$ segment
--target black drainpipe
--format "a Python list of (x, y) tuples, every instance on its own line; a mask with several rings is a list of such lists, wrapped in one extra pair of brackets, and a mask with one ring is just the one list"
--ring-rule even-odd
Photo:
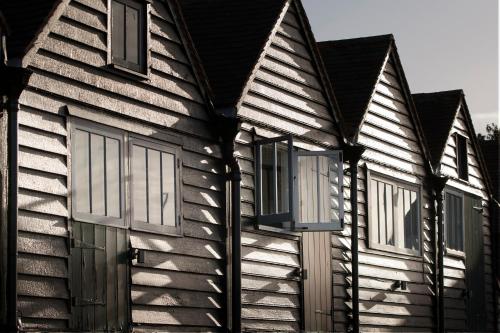
[(357, 169), (359, 161), (366, 147), (356, 144), (354, 145), (346, 145), (344, 148), (344, 156), (347, 161), (349, 161), (350, 167), (350, 192), (352, 228), (351, 233), (351, 244), (352, 266), (352, 281), (351, 285), (352, 289), (352, 333), (359, 333), (360, 330), (359, 325), (359, 270), (358, 266), (359, 262), (358, 255), (358, 204), (357, 195), (358, 173)]
[(444, 251), (445, 247), (444, 240), (444, 227), (443, 206), (444, 197), (443, 192), (449, 177), (437, 175), (432, 175), (432, 187), (434, 192), (435, 208), (436, 209), (435, 214), (437, 218), (436, 224), (437, 236), (436, 249), (435, 249), (437, 260), (437, 269), (435, 269), (434, 282), (437, 287), (435, 294), (435, 301), (437, 313), (437, 332), (441, 333), (445, 333), (444, 308)]
[(230, 188), (231, 194), (230, 202), (231, 220), (230, 226), (231, 228), (231, 322), (231, 331), (235, 333), (241, 332), (241, 232), (241, 170), (237, 158), (234, 153), (235, 151), (235, 139), (240, 127), (239, 120), (233, 117), (220, 116), (216, 122), (220, 130), (219, 133), (223, 141), (223, 156), (224, 162), (229, 168), (227, 178), (231, 184)]
[(18, 210), (18, 111), (19, 109), (18, 100), (21, 93), (26, 86), (31, 73), (28, 69), (16, 67), (2, 67), (0, 71), (2, 95), (8, 96), (3, 107), (7, 112), (8, 125), (7, 126), (7, 142), (8, 170), (7, 174), (8, 180), (7, 215), (7, 265), (6, 288), (6, 303), (7, 307), (6, 316), (6, 332), (17, 332), (18, 328), (17, 305), (17, 261), (18, 253), (17, 244), (18, 232), (17, 228)]

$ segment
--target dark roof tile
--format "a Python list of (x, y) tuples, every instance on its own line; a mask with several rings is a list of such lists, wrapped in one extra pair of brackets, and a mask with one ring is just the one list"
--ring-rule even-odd
[(394, 39), (392, 35), (383, 35), (379, 36), (367, 37), (342, 40), (319, 42), (318, 47), (333, 87), (338, 104), (345, 122), (346, 135), (352, 136), (360, 125), (364, 115), (385, 59), (391, 44)]
[(10, 31), (10, 34), (7, 39), (7, 49), (9, 58), (15, 58), (24, 56), (31, 44), (49, 17), (54, 8), (59, 4), (60, 0), (5, 0), (0, 2), (0, 10), (4, 15)]
[(431, 157), (431, 163), (435, 166), (439, 165), (453, 123), (463, 94), (463, 90), (452, 90), (448, 91), (429, 93), (421, 93), (412, 95), (414, 103), (419, 114), (423, 131), (427, 141)]
[(208, 0), (181, 0), (180, 5), (189, 31), (207, 74), (215, 99), (215, 105), (219, 107), (234, 106), (238, 100), (249, 77), (259, 57), (272, 30), (276, 24), (286, 2), (285, 0)]

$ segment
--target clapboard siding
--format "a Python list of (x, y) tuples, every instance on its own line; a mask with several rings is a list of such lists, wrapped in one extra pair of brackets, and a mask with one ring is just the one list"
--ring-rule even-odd
[[(464, 120), (466, 116), (464, 107), (460, 106), (456, 117), (453, 123), (440, 164), (441, 172), (451, 177), (448, 185), (465, 193), (471, 194), (482, 198), (483, 214), (483, 230), (485, 285), (485, 291), (487, 323), (486, 327), (490, 331), (494, 326), (494, 304), (492, 287), (494, 279), (492, 273), (492, 251), (491, 228), (491, 219), (489, 215), (489, 196), (487, 192), (484, 176), (479, 166), (478, 157), (471, 140), (467, 140), (469, 180), (467, 184), (458, 180), (455, 134), (456, 132), (471, 139), (473, 133)], [(445, 278), (447, 282), (445, 293), (449, 295), (446, 302), (445, 315), (449, 318), (454, 320), (449, 322), (458, 329), (467, 329), (467, 324), (464, 313), (452, 310), (458, 304), (465, 307), (465, 301), (463, 297), (466, 287), (465, 259), (445, 256)]]
[[(243, 122), (237, 141), (236, 151), (243, 174), (242, 187), (242, 214), (244, 221), (249, 221), (255, 217), (254, 197), (255, 179), (253, 141), (255, 139), (292, 134), (297, 146), (309, 150), (322, 150), (337, 146), (339, 142), (339, 133), (337, 124), (333, 121), (330, 106), (313, 57), (300, 19), (294, 9), (295, 3), (291, 2), (289, 9), (270, 42), (249, 85), (248, 91), (243, 97), (238, 113)], [(242, 242), (243, 328), (247, 330), (299, 331), (301, 324), (301, 282), (297, 272), (301, 266), (300, 249), (300, 235), (289, 235), (266, 231), (253, 231), (250, 225), (243, 234)]]
[[(427, 184), (422, 182), (426, 174), (425, 159), (403, 87), (393, 64), (394, 53), (390, 52), (381, 72), (358, 135), (357, 141), (367, 147), (362, 159), (362, 164), (368, 165), (370, 169), (420, 186), (421, 190), (420, 210), (421, 214), (421, 256), (408, 256), (390, 252), (369, 249), (367, 237), (369, 231), (366, 218), (360, 221), (359, 235), (360, 323), (362, 331), (382, 331), (433, 330), (433, 274), (434, 270), (433, 251), (433, 242), (432, 203)], [(352, 292), (348, 285), (350, 280), (351, 260), (350, 243), (334, 243), (334, 259), (337, 263), (336, 273), (341, 275), (340, 279), (334, 279), (334, 283), (344, 288), (349, 296)], [(364, 185), (362, 189), (358, 188), (359, 201), (363, 206), (362, 214), (370, 209), (366, 189), (364, 168), (359, 168), (359, 182)], [(393, 281), (407, 281), (407, 290), (392, 290)], [(343, 316), (348, 317), (347, 310)], [(340, 300), (346, 302), (349, 298)]]
[(27, 88), (20, 97), (19, 128), (19, 255), (20, 289), (19, 310), (25, 327), (43, 329), (68, 329), (71, 306), (69, 300), (71, 267), (69, 262), (71, 217), (68, 204), (70, 172), (69, 124), (68, 110), (78, 110), (83, 117), (131, 132), (154, 137), (159, 130), (170, 131), (181, 138), (183, 151), (182, 159), (183, 175), (182, 181), (184, 238), (130, 231), (130, 246), (144, 251), (145, 263), (132, 262), (130, 280), (131, 322), (143, 331), (182, 330), (181, 325), (199, 331), (216, 331), (225, 326), (225, 301), (223, 296), (225, 283), (225, 258), (224, 181), (220, 147), (210, 129), (208, 112), (189, 59), (167, 3), (157, 0), (151, 3), (149, 76), (147, 80), (137, 80), (107, 67), (107, 0), (74, 0), (69, 3), (28, 65), (33, 72)]

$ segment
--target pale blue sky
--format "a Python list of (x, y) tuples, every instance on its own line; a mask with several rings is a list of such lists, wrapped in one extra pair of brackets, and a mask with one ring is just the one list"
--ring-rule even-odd
[(395, 37), (398, 50), (412, 93), (457, 89), (464, 89), (476, 132), (484, 132), (486, 124), (492, 122), (499, 123), (498, 89), (498, 0), (302, 0), (317, 41), (332, 40), (392, 33)]

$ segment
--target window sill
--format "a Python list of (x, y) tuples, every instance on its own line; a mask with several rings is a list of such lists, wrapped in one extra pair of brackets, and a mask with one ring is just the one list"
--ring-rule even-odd
[(422, 259), (423, 255), (421, 251), (414, 251), (405, 249), (401, 249), (393, 247), (376, 244), (369, 244), (369, 245), (367, 249), (374, 253), (382, 253), (400, 257), (402, 256), (414, 258), (418, 258)]
[(86, 223), (104, 226), (109, 227), (113, 227), (121, 229), (128, 229), (128, 227), (123, 219), (121, 220), (110, 218), (99, 219), (98, 217), (76, 214), (74, 214), (71, 219), (72, 222)]
[(446, 247), (444, 253), (447, 256), (459, 258), (465, 258), (466, 256), (464, 251), (458, 250), (453, 249), (449, 248)]
[(173, 229), (167, 228), (169, 229), (168, 231), (166, 227), (164, 230), (160, 230), (159, 228), (155, 230), (151, 228), (138, 226), (131, 226), (130, 229), (132, 231), (142, 232), (152, 234), (165, 236), (183, 238), (184, 236), (183, 232), (177, 232), (171, 230)]
[(113, 63), (109, 63), (105, 68), (107, 71), (121, 76), (130, 79), (145, 81), (150, 79), (149, 74), (149, 70), (145, 73), (138, 72), (117, 64)]

